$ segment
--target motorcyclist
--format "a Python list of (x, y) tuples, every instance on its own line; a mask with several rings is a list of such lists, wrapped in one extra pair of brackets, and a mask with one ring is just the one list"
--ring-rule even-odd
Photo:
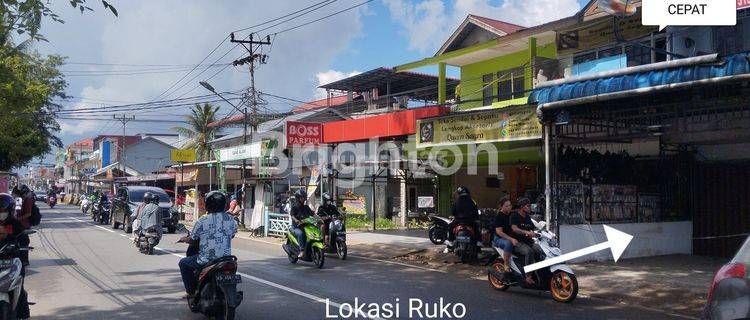
[[(0, 246), (6, 243), (14, 243), (23, 247), (24, 245), (20, 244), (21, 237), (25, 236), (22, 232), (26, 229), (19, 220), (14, 217), (15, 207), (15, 201), (13, 197), (6, 193), (0, 193)], [(27, 292), (22, 285), (17, 307), (17, 319), (28, 319), (30, 315)], [(22, 267), (20, 275), (25, 276), (25, 267)], [(27, 252), (29, 251), (22, 251), (18, 253), (20, 258), (20, 253)]]
[[(160, 207), (158, 206), (159, 200), (159, 196), (151, 192), (146, 192), (144, 195), (144, 202), (135, 210), (133, 219), (134, 223), (133, 231), (136, 242), (141, 234), (153, 227), (156, 232), (161, 236), (162, 230), (162, 217)], [(138, 222), (136, 226), (135, 220)]]
[(472, 238), (472, 244), (478, 240), (477, 234), (479, 230), (477, 222), (479, 216), (478, 213), (478, 209), (476, 204), (471, 197), (469, 189), (464, 186), (459, 186), (456, 191), (456, 200), (453, 204), (451, 213), (455, 217), (448, 227), (448, 240), (445, 242), (449, 250), (452, 249), (455, 238), (455, 234), (453, 232), (454, 227), (463, 224), (472, 227), (475, 232)]
[(211, 261), (218, 258), (231, 255), (231, 241), (237, 231), (237, 224), (232, 216), (226, 212), (227, 204), (226, 195), (219, 191), (212, 191), (205, 195), (204, 201), (207, 214), (201, 217), (195, 224), (191, 234), (180, 239), (180, 242), (184, 242), (189, 243), (193, 241), (199, 241), (199, 254), (188, 256), (180, 260), (179, 265), (182, 278), (187, 294), (186, 298), (190, 299), (194, 293), (197, 286), (197, 280), (195, 276), (195, 271), (203, 267)]
[(291, 230), (295, 235), (297, 239), (300, 250), (298, 257), (302, 257), (305, 251), (306, 239), (306, 235), (304, 231), (301, 227), (304, 219), (315, 214), (305, 203), (308, 195), (304, 189), (299, 189), (294, 193), (295, 202), (292, 206), (290, 213), (292, 223)]
[(329, 228), (330, 224), (334, 218), (339, 216), (340, 214), (333, 200), (333, 198), (328, 192), (324, 192), (322, 196), (323, 201), (322, 205), (318, 207), (317, 214), (322, 220), (321, 228), (321, 232), (324, 236), (325, 242), (326, 245), (330, 245), (330, 241)]
[[(21, 210), (16, 212), (15, 218), (22, 224), (25, 229), (31, 228), (31, 217), (35, 200), (30, 190), (27, 185), (22, 184), (13, 188), (13, 193), (15, 196), (21, 198)], [(28, 235), (20, 235), (18, 239), (19, 245), (24, 246), (29, 246), (30, 240)], [(28, 251), (19, 252), (19, 257), (24, 265), (24, 266), (29, 265)]]
[[(514, 247), (514, 253), (520, 257), (523, 257), (523, 266), (520, 266), (523, 271), (523, 267), (534, 263), (537, 255), (543, 254), (542, 248), (532, 240), (538, 235), (534, 232), (535, 228), (530, 216), (531, 212), (531, 201), (527, 198), (520, 198), (517, 202), (517, 211), (511, 215), (509, 221), (511, 228), (509, 235), (519, 241)], [(526, 274), (526, 283), (533, 284), (534, 282), (531, 274)]]

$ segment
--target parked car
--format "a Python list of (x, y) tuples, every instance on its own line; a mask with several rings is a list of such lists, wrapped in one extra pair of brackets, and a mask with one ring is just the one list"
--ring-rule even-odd
[(132, 222), (130, 216), (139, 205), (143, 203), (143, 199), (146, 192), (151, 192), (159, 195), (159, 205), (162, 211), (163, 227), (167, 229), (169, 233), (175, 233), (180, 217), (171, 210), (172, 206), (171, 200), (167, 193), (162, 189), (157, 187), (137, 186), (125, 186), (118, 189), (113, 201), (110, 222), (113, 229), (117, 229), (121, 225), (126, 232), (132, 232)]
[(750, 317), (750, 236), (748, 238), (731, 261), (720, 268), (714, 276), (708, 294), (707, 304), (704, 308), (703, 315), (703, 319), (714, 319), (718, 320), (729, 319), (746, 319)]

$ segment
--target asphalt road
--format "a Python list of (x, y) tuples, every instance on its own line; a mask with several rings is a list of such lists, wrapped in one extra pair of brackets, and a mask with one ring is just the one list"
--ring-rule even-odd
[[(547, 293), (513, 289), (506, 292), (495, 292), (486, 282), (418, 268), (355, 257), (341, 261), (332, 256), (327, 257), (324, 269), (320, 270), (305, 262), (291, 265), (279, 245), (235, 238), (232, 249), (240, 262), (239, 272), (244, 276), (239, 289), (244, 291), (244, 300), (237, 312), (237, 319), (325, 319), (327, 315), (342, 318), (338, 304), (367, 303), (392, 303), (394, 313), (396, 305), (401, 319), (449, 319), (445, 313), (431, 317), (441, 299), (451, 315), (460, 315), (465, 308), (463, 319), (666, 319), (674, 317), (657, 311), (581, 297), (569, 305), (554, 302)], [(32, 240), (33, 251), (26, 284), (30, 299), (37, 304), (31, 307), (33, 319), (204, 319), (201, 315), (191, 313), (182, 297), (184, 293), (177, 263), (187, 246), (174, 243), (180, 235), (165, 235), (156, 254), (150, 257), (139, 253), (123, 230), (111, 230), (109, 226), (96, 226), (74, 206), (60, 206), (51, 210), (41, 203), (43, 220)], [(419, 303), (412, 298), (422, 302), (421, 315), (409, 307), (418, 307)], [(382, 309), (381, 318), (388, 318), (389, 314)], [(344, 316), (351, 310), (343, 307)], [(371, 306), (365, 306), (362, 311), (369, 311)]]

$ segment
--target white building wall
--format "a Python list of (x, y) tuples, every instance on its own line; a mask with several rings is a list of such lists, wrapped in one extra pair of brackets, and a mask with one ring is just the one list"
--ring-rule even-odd
[[(631, 258), (675, 254), (692, 254), (692, 221), (681, 221), (679, 222), (642, 223), (608, 224), (608, 226), (629, 234), (634, 237), (624, 252), (621, 258)], [(602, 225), (561, 225), (560, 230), (560, 240), (561, 250), (565, 253), (607, 241)], [(572, 260), (572, 262), (596, 261), (612, 260), (611, 251), (605, 250), (577, 259)]]

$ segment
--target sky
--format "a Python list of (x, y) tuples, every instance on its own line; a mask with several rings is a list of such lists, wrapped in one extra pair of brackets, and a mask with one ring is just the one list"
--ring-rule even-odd
[[(251, 30), (262, 36), (275, 34), (273, 45), (262, 48), (270, 59), (256, 71), (256, 87), (260, 91), (304, 101), (320, 98), (325, 93), (316, 88), (320, 85), (381, 66), (391, 67), (432, 56), (469, 13), (527, 26), (531, 26), (572, 15), (585, 3), (580, 0), (549, 0), (543, 1), (509, 0), (375, 0), (359, 7), (287, 32), (278, 32), (359, 4), (365, 0), (337, 0), (301, 17), (261, 31), (272, 24), (240, 31), (263, 21), (279, 17), (314, 4), (321, 0), (234, 1), (164, 0), (110, 0), (120, 14), (118, 18), (103, 8), (99, 0), (87, 0), (95, 11), (82, 14), (63, 0), (51, 0), (51, 6), (66, 22), (62, 24), (45, 20), (41, 32), (50, 42), (37, 43), (35, 49), (42, 53), (66, 56), (68, 64), (62, 66), (68, 82), (67, 95), (73, 97), (63, 103), (64, 108), (88, 108), (210, 94), (196, 82), (207, 79), (219, 92), (239, 90), (249, 85), (249, 76), (246, 66), (201, 68), (189, 74), (190, 66), (197, 64), (208, 55), (203, 64), (231, 62), (247, 53), (227, 40), (229, 32), (236, 31), (237, 38), (246, 37)], [(121, 134), (123, 126), (113, 121), (60, 120), (62, 130), (59, 134), (65, 144), (100, 134)], [(189, 107), (132, 111), (126, 113), (140, 119), (179, 120)], [(175, 133), (169, 129), (176, 123), (130, 122), (126, 127), (126, 133)], [(288, 111), (297, 103), (267, 97), (266, 111)], [(222, 115), (228, 113), (232, 107), (220, 103)], [(435, 73), (432, 67), (419, 71)], [(449, 70), (449, 74), (456, 75), (457, 70)]]

